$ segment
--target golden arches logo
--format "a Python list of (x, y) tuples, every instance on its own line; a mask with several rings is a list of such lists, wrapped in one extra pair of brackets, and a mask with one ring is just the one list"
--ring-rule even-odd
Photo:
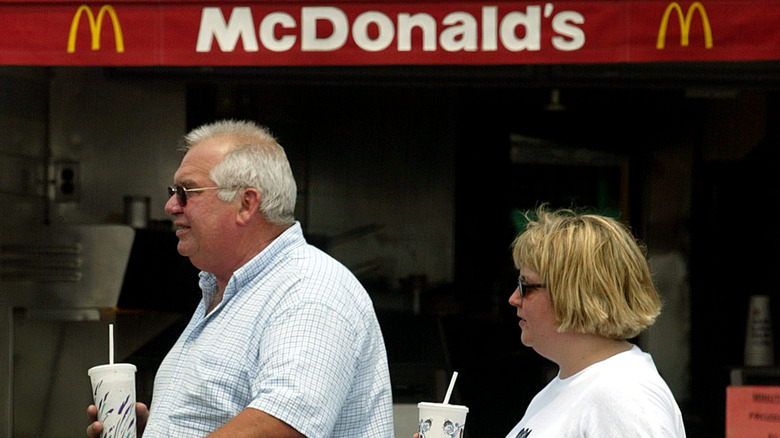
[(103, 5), (99, 10), (97, 16), (94, 15), (91, 9), (88, 5), (81, 5), (77, 10), (73, 18), (70, 29), (67, 46), (67, 53), (75, 53), (75, 48), (76, 36), (82, 13), (87, 16), (90, 28), (91, 36), (91, 49), (95, 51), (100, 49), (100, 39), (103, 21), (106, 13), (110, 16), (114, 31), (116, 52), (120, 53), (124, 51), (124, 46), (122, 30), (116, 13), (113, 7), (109, 5)]
[(665, 45), (665, 40), (668, 24), (672, 11), (677, 12), (678, 21), (680, 25), (681, 37), (681, 46), (689, 46), (689, 38), (690, 28), (694, 12), (698, 11), (701, 18), (705, 40), (705, 48), (710, 49), (713, 45), (712, 32), (710, 24), (705, 8), (701, 2), (697, 1), (690, 5), (684, 16), (681, 6), (676, 2), (671, 2), (667, 7), (662, 18), (658, 33), (656, 49), (663, 49)]

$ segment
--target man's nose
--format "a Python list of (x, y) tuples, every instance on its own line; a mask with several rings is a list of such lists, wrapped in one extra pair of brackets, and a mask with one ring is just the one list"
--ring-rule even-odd
[(164, 209), (167, 214), (172, 215), (176, 213), (181, 211), (181, 207), (180, 203), (177, 198), (176, 194), (172, 194), (174, 195), (170, 196), (165, 204)]

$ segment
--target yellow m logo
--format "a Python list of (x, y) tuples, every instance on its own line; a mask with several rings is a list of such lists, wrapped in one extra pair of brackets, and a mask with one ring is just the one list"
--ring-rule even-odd
[(89, 6), (85, 5), (81, 5), (75, 14), (71, 25), (68, 39), (67, 48), (67, 53), (75, 53), (75, 48), (76, 36), (82, 13), (85, 13), (88, 19), (91, 33), (91, 49), (95, 51), (100, 49), (100, 39), (103, 21), (105, 14), (108, 13), (111, 19), (114, 31), (116, 51), (120, 53), (124, 51), (123, 35), (117, 15), (113, 7), (109, 5), (103, 5), (99, 10), (96, 18)]
[(710, 49), (713, 45), (712, 33), (709, 20), (704, 7), (700, 1), (695, 1), (688, 9), (684, 16), (681, 6), (676, 2), (673, 2), (668, 5), (663, 15), (658, 33), (656, 49), (663, 49), (665, 44), (665, 40), (668, 24), (672, 11), (676, 11), (680, 26), (681, 36), (681, 46), (689, 46), (689, 36), (690, 28), (694, 12), (698, 11), (701, 18), (705, 40), (705, 48)]

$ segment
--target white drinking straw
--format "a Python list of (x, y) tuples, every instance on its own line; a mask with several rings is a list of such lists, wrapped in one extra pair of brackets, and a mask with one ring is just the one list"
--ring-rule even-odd
[(114, 362), (114, 341), (113, 328), (114, 328), (113, 324), (109, 324), (109, 364), (113, 364)]
[(458, 373), (459, 372), (455, 371), (452, 376), (450, 384), (445, 396), (445, 398), (443, 404), (449, 404), (450, 397), (453, 390), (456, 379), (457, 379)]

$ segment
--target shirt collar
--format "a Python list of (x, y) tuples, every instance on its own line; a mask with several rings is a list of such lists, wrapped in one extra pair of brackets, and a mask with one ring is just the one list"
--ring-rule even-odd
[[(300, 223), (297, 221), (288, 228), (259, 253), (235, 271), (229, 281), (223, 297), (223, 301), (228, 299), (266, 269), (273, 266), (274, 262), (291, 250), (306, 243)], [(212, 299), (217, 289), (216, 275), (202, 270), (199, 274), (200, 279), (199, 283), (204, 296), (208, 300)]]

